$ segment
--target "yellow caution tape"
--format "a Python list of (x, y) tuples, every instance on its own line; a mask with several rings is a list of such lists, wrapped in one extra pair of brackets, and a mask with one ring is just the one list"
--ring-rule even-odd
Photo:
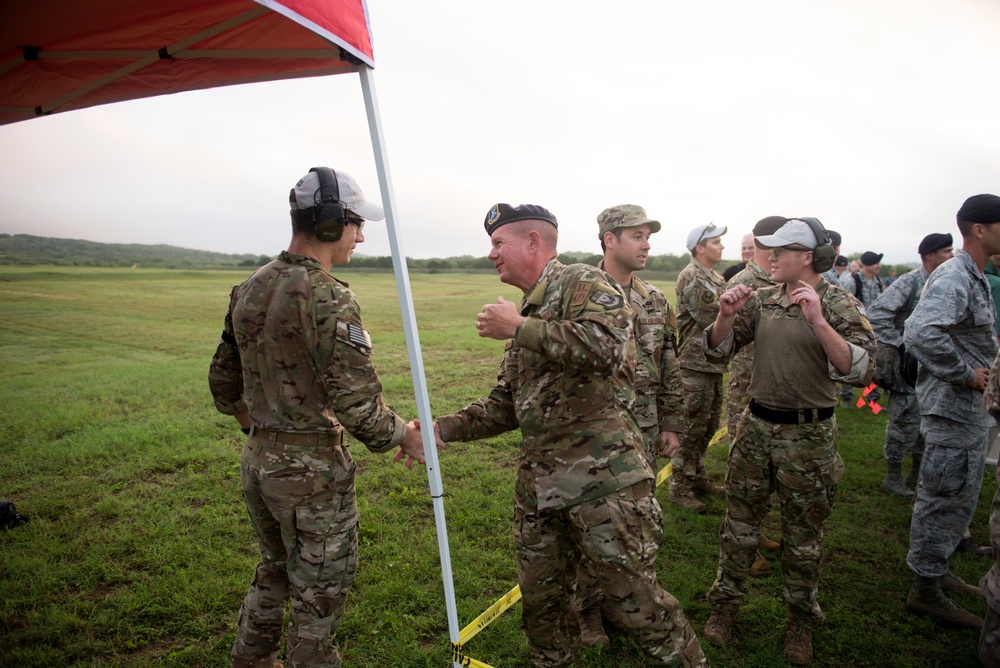
[(452, 662), (460, 664), (462, 666), (467, 666), (471, 668), (492, 668), (491, 666), (463, 654), (461, 643), (452, 643)]
[[(668, 462), (666, 466), (658, 472), (656, 479), (656, 485), (659, 486), (663, 484), (672, 474), (672, 463)], [(715, 445), (728, 435), (728, 427), (723, 425), (713, 436), (707, 447), (711, 447)]]
[(519, 586), (516, 586), (495, 603), (460, 632), (459, 645), (463, 645), (519, 600), (521, 597)]

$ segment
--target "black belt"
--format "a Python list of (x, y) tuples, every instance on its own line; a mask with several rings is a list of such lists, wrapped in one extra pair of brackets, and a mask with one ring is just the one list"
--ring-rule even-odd
[(254, 426), (250, 432), (250, 437), (271, 442), (292, 445), (320, 447), (330, 447), (342, 445), (342, 432), (332, 433), (308, 432), (285, 432), (268, 430)]
[(749, 405), (751, 413), (758, 418), (771, 422), (781, 424), (797, 424), (819, 422), (830, 418), (834, 413), (834, 407), (818, 408), (819, 409), (809, 408), (794, 410), (786, 410), (772, 409), (764, 406), (751, 398)]

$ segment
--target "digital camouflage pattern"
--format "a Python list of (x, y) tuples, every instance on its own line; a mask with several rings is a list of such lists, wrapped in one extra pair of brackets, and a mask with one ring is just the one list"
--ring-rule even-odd
[[(284, 252), (233, 290), (222, 336), (210, 368), (209, 383), (217, 409), (231, 416), (248, 410), (254, 429), (241, 456), (241, 481), (248, 511), (262, 551), (256, 574), (242, 606), (232, 658), (233, 666), (270, 666), (279, 648), (287, 601), (292, 598), (287, 653), (290, 665), (340, 666), (340, 658), (333, 641), (357, 567), (357, 511), (354, 487), (355, 463), (341, 444), (344, 428), (375, 452), (390, 450), (402, 441), (406, 426), (381, 400), (382, 387), (371, 361), (371, 342), (361, 323), (359, 305), (350, 290), (310, 257)], [(292, 445), (284, 441), (316, 439), (316, 446)]]
[[(905, 323), (916, 307), (929, 274), (923, 266), (901, 276), (889, 286), (884, 291), (867, 310), (868, 315), (879, 346), (886, 346), (891, 348), (897, 360), (902, 346)], [(909, 454), (918, 459), (923, 455), (924, 443), (920, 430), (920, 413), (914, 389), (897, 381), (890, 387), (889, 416), (883, 453), (888, 462), (901, 462), (904, 457)]]
[(928, 278), (919, 302), (905, 325), (904, 340), (907, 349), (920, 363), (916, 391), (924, 429), (925, 449), (911, 517), (910, 546), (906, 561), (912, 571), (921, 577), (939, 577), (948, 571), (948, 560), (967, 528), (976, 508), (984, 472), (989, 427), (993, 426), (993, 419), (986, 410), (983, 393), (968, 386), (974, 375), (974, 368), (992, 368), (998, 349), (995, 328), (995, 314), (988, 283), (970, 255), (963, 250), (957, 250), (954, 257), (941, 264)]
[[(859, 299), (866, 308), (873, 304), (883, 290), (881, 279), (877, 276), (869, 278), (861, 271), (854, 274), (846, 271), (840, 278), (840, 287)], [(860, 297), (857, 288), (859, 278), (861, 284)]]
[(714, 322), (719, 310), (719, 298), (724, 291), (725, 281), (719, 273), (711, 269), (706, 268), (693, 258), (690, 263), (681, 271), (676, 282), (678, 341), (678, 362), (681, 369), (690, 369), (701, 372), (723, 374), (726, 370), (726, 364), (707, 360), (705, 356), (703, 333), (705, 328)]
[(336, 279), (313, 259), (283, 251), (276, 260), (257, 270), (248, 280), (233, 289), (222, 337), (210, 367), (209, 382), (218, 411), (235, 416), (245, 405), (255, 426), (269, 430), (341, 433), (344, 428), (374, 452), (385, 452), (397, 446), (403, 439), (406, 423), (387, 408), (382, 399), (382, 385), (371, 363), (371, 340), (361, 323), (360, 306), (347, 284)]
[(913, 572), (921, 577), (939, 578), (949, 571), (948, 561), (968, 529), (978, 503), (985, 467), (988, 428), (924, 414), (922, 422), (925, 442), (925, 450), (913, 505), (910, 529), (910, 548), (905, 561)]
[[(720, 557), (718, 575), (708, 595), (713, 611), (732, 612), (742, 603), (747, 591), (747, 581), (758, 544), (760, 523), (768, 512), (770, 495), (775, 492), (779, 499), (782, 529), (781, 549), (782, 581), (788, 621), (810, 629), (824, 617), (817, 601), (824, 522), (829, 515), (845, 465), (836, 450), (836, 417), (816, 422), (792, 425), (772, 423), (747, 413), (740, 422), (730, 455), (726, 481), (726, 515), (720, 530)], [(748, 392), (753, 399), (778, 410), (834, 406), (836, 381), (857, 385), (868, 384), (874, 372), (875, 339), (870, 325), (853, 296), (821, 280), (816, 287), (825, 321), (850, 345), (852, 364), (848, 374), (841, 374), (830, 362), (801, 309), (786, 296), (784, 283), (754, 291), (734, 320), (732, 332), (717, 347), (706, 352), (711, 359), (726, 359), (750, 342), (755, 342), (754, 379)], [(758, 376), (787, 379), (775, 386), (758, 382)], [(807, 395), (804, 383), (811, 383)]]
[(631, 311), (610, 278), (595, 267), (578, 264), (566, 266), (553, 259), (520, 304), (520, 313), (527, 318), (506, 346), (496, 385), (489, 395), (454, 414), (437, 419), (443, 441), (470, 441), (497, 435), (520, 427), (522, 434), (521, 458), (514, 489), (519, 503), (532, 498), (530, 511), (564, 508), (603, 496), (654, 476), (645, 461), (640, 433), (633, 412), (636, 357)]
[(974, 377), (973, 367), (990, 368), (998, 349), (995, 328), (995, 312), (986, 278), (965, 250), (956, 250), (955, 256), (938, 267), (927, 280), (920, 301), (905, 324), (904, 341), (908, 352), (919, 360), (919, 369), (916, 390), (922, 416), (934, 415), (955, 421), (989, 427), (994, 423), (983, 406), (983, 394), (967, 385)]
[(570, 600), (579, 562), (588, 560), (597, 572), (604, 598), (654, 662), (663, 665), (705, 665), (699, 645), (677, 602), (656, 586), (653, 564), (662, 536), (659, 508), (651, 494), (654, 475), (643, 455), (642, 437), (633, 413), (636, 354), (632, 326), (632, 313), (612, 279), (598, 269), (585, 265), (564, 265), (552, 259), (519, 306), (526, 319), (505, 349), (497, 384), (487, 398), (476, 401), (455, 414), (437, 419), (442, 441), (470, 441), (520, 428), (523, 443), (515, 483), (515, 544), (522, 601), (522, 622), (535, 666), (560, 666), (571, 662), (581, 633)]
[[(729, 362), (729, 373), (726, 396), (727, 429), (731, 443), (735, 436), (739, 419), (749, 400), (748, 391), (752, 369), (754, 344), (751, 342), (738, 351)], [(732, 277), (725, 286), (725, 291), (738, 284), (747, 286), (754, 290), (773, 285), (770, 275), (751, 259), (745, 268)]]
[[(995, 561), (991, 568), (980, 581), (980, 587), (983, 592), (989, 608), (980, 637), (979, 652), (980, 661), (988, 668), (1000, 668), (1000, 485), (993, 497), (989, 522), (990, 543), (993, 548)], [(993, 418), (1000, 421), (1000, 353), (991, 365), (989, 380), (984, 399), (984, 407)], [(996, 479), (1000, 484), (1000, 465), (995, 472)]]
[(824, 524), (831, 511), (838, 485), (844, 471), (844, 464), (836, 449), (836, 418), (813, 423), (795, 425), (777, 424), (760, 419), (748, 412), (740, 424), (730, 456), (726, 480), (727, 511), (720, 529), (720, 560), (716, 579), (707, 596), (713, 611), (732, 613), (741, 605), (747, 593), (750, 567), (756, 557), (760, 523), (767, 514), (771, 495), (778, 494), (782, 528), (781, 547), (782, 585), (788, 621), (810, 629), (822, 620), (823, 614), (817, 600)]
[(518, 546), (517, 567), (522, 595), (522, 623), (531, 647), (532, 661), (535, 666), (565, 666), (571, 663), (579, 644), (580, 630), (576, 616), (565, 612), (567, 593), (573, 589), (576, 564), (582, 560), (591, 564), (603, 585), (603, 593), (615, 626), (628, 629), (645, 652), (651, 665), (670, 666), (707, 666), (700, 644), (678, 601), (657, 584), (655, 561), (663, 536), (661, 509), (653, 494), (651, 482), (642, 482), (605, 497), (548, 513), (530, 513), (518, 508), (515, 512), (515, 541)]

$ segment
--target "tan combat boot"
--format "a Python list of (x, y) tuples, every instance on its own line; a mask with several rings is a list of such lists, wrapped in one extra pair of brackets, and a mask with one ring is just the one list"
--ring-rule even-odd
[(946, 623), (957, 626), (978, 629), (982, 628), (983, 620), (977, 616), (952, 602), (941, 590), (937, 578), (927, 578), (916, 576), (906, 602), (907, 606), (912, 610), (935, 617)]
[(911, 498), (914, 494), (913, 490), (906, 485), (901, 477), (901, 462), (895, 461), (887, 461), (887, 465), (886, 474), (882, 484), (882, 489), (887, 492), (905, 498)]
[(779, 542), (775, 541), (762, 532), (759, 532), (759, 548), (774, 552), (780, 551), (781, 544)]
[(694, 491), (697, 493), (723, 497), (725, 496), (725, 490), (721, 487), (714, 485), (711, 481), (706, 478), (702, 478), (697, 481), (694, 486)]
[(713, 611), (705, 625), (703, 632), (703, 636), (706, 641), (715, 646), (722, 647), (728, 646), (731, 638), (734, 621), (733, 614), (719, 611)]
[(953, 573), (949, 571), (938, 579), (938, 583), (942, 589), (961, 595), (984, 598), (984, 594), (981, 589), (977, 586), (967, 583)]
[(749, 570), (749, 575), (752, 577), (764, 577), (772, 573), (772, 567), (766, 558), (758, 551), (756, 557)]
[(813, 651), (811, 630), (807, 628), (789, 622), (786, 626), (786, 633), (784, 647), (784, 655), (787, 660), (795, 665), (809, 665), (813, 659)]
[(580, 631), (581, 645), (586, 648), (598, 646), (606, 647), (610, 646), (610, 641), (602, 622), (600, 610), (600, 604), (589, 607), (578, 612), (578, 619), (580, 627)]
[(699, 513), (703, 513), (707, 512), (707, 505), (695, 497), (693, 493), (689, 490), (679, 490), (672, 486), (669, 495), (669, 500), (680, 507)]

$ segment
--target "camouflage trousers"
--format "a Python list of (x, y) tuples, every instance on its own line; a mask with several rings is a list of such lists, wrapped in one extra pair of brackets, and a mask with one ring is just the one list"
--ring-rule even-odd
[[(994, 549), (995, 561), (993, 566), (980, 581), (980, 587), (984, 594), (989, 607), (981, 633), (979, 645), (979, 659), (986, 668), (1000, 668), (1000, 611), (1000, 563), (1000, 487), (994, 494), (989, 523), (991, 545)], [(996, 476), (1000, 479), (1000, 468)]]
[(931, 415), (925, 415), (922, 420), (925, 442), (925, 449), (911, 517), (910, 536), (910, 548), (905, 561), (913, 572), (922, 577), (937, 578), (948, 572), (948, 561), (967, 529), (977, 506), (984, 474), (988, 428), (962, 423)]
[(704, 458), (709, 443), (720, 426), (723, 397), (722, 374), (700, 372), (682, 368), (681, 374), (683, 390), (685, 394), (685, 410), (687, 423), (678, 452), (672, 459), (673, 472), (670, 478), (671, 495), (684, 495), (692, 493), (697, 482), (705, 479)]
[(916, 458), (921, 458), (924, 448), (924, 439), (920, 429), (921, 421), (920, 412), (915, 391), (908, 392), (890, 392), (888, 406), (889, 416), (883, 453), (886, 460), (892, 462), (901, 462), (905, 456), (909, 454)]
[(726, 514), (720, 529), (720, 560), (716, 579), (707, 596), (713, 611), (733, 613), (741, 605), (748, 591), (749, 570), (757, 551), (760, 524), (768, 512), (770, 495), (776, 492), (780, 503), (782, 584), (787, 617), (790, 622), (809, 628), (824, 618), (817, 599), (824, 523), (831, 511), (838, 484), (845, 466), (836, 449), (836, 417), (814, 423), (793, 425), (772, 423), (758, 418), (747, 411), (741, 421), (729, 462), (726, 484)]
[(533, 512), (526, 510), (523, 503), (516, 503), (514, 528), (518, 577), (522, 598), (522, 623), (535, 667), (565, 666), (572, 662), (580, 641), (580, 627), (569, 601), (579, 564), (584, 559), (591, 564), (616, 625), (627, 629), (655, 666), (707, 666), (700, 644), (678, 601), (657, 584), (655, 562), (658, 549), (663, 537), (661, 508), (653, 495), (650, 481), (644, 481), (613, 494), (564, 509)]
[(730, 361), (726, 397), (727, 430), (731, 449), (737, 431), (739, 419), (749, 402), (748, 390), (751, 378), (753, 359), (753, 350), (744, 348), (739, 351)]
[(336, 668), (342, 663), (333, 638), (343, 616), (347, 593), (355, 577), (358, 562), (357, 541), (358, 515), (354, 484), (356, 466), (347, 450), (341, 446), (323, 448), (287, 445), (251, 436), (241, 456), (241, 480), (246, 506), (260, 545), (260, 562), (241, 608), (231, 659), (232, 667), (270, 668), (279, 650), (287, 603), (291, 602), (285, 665)]

